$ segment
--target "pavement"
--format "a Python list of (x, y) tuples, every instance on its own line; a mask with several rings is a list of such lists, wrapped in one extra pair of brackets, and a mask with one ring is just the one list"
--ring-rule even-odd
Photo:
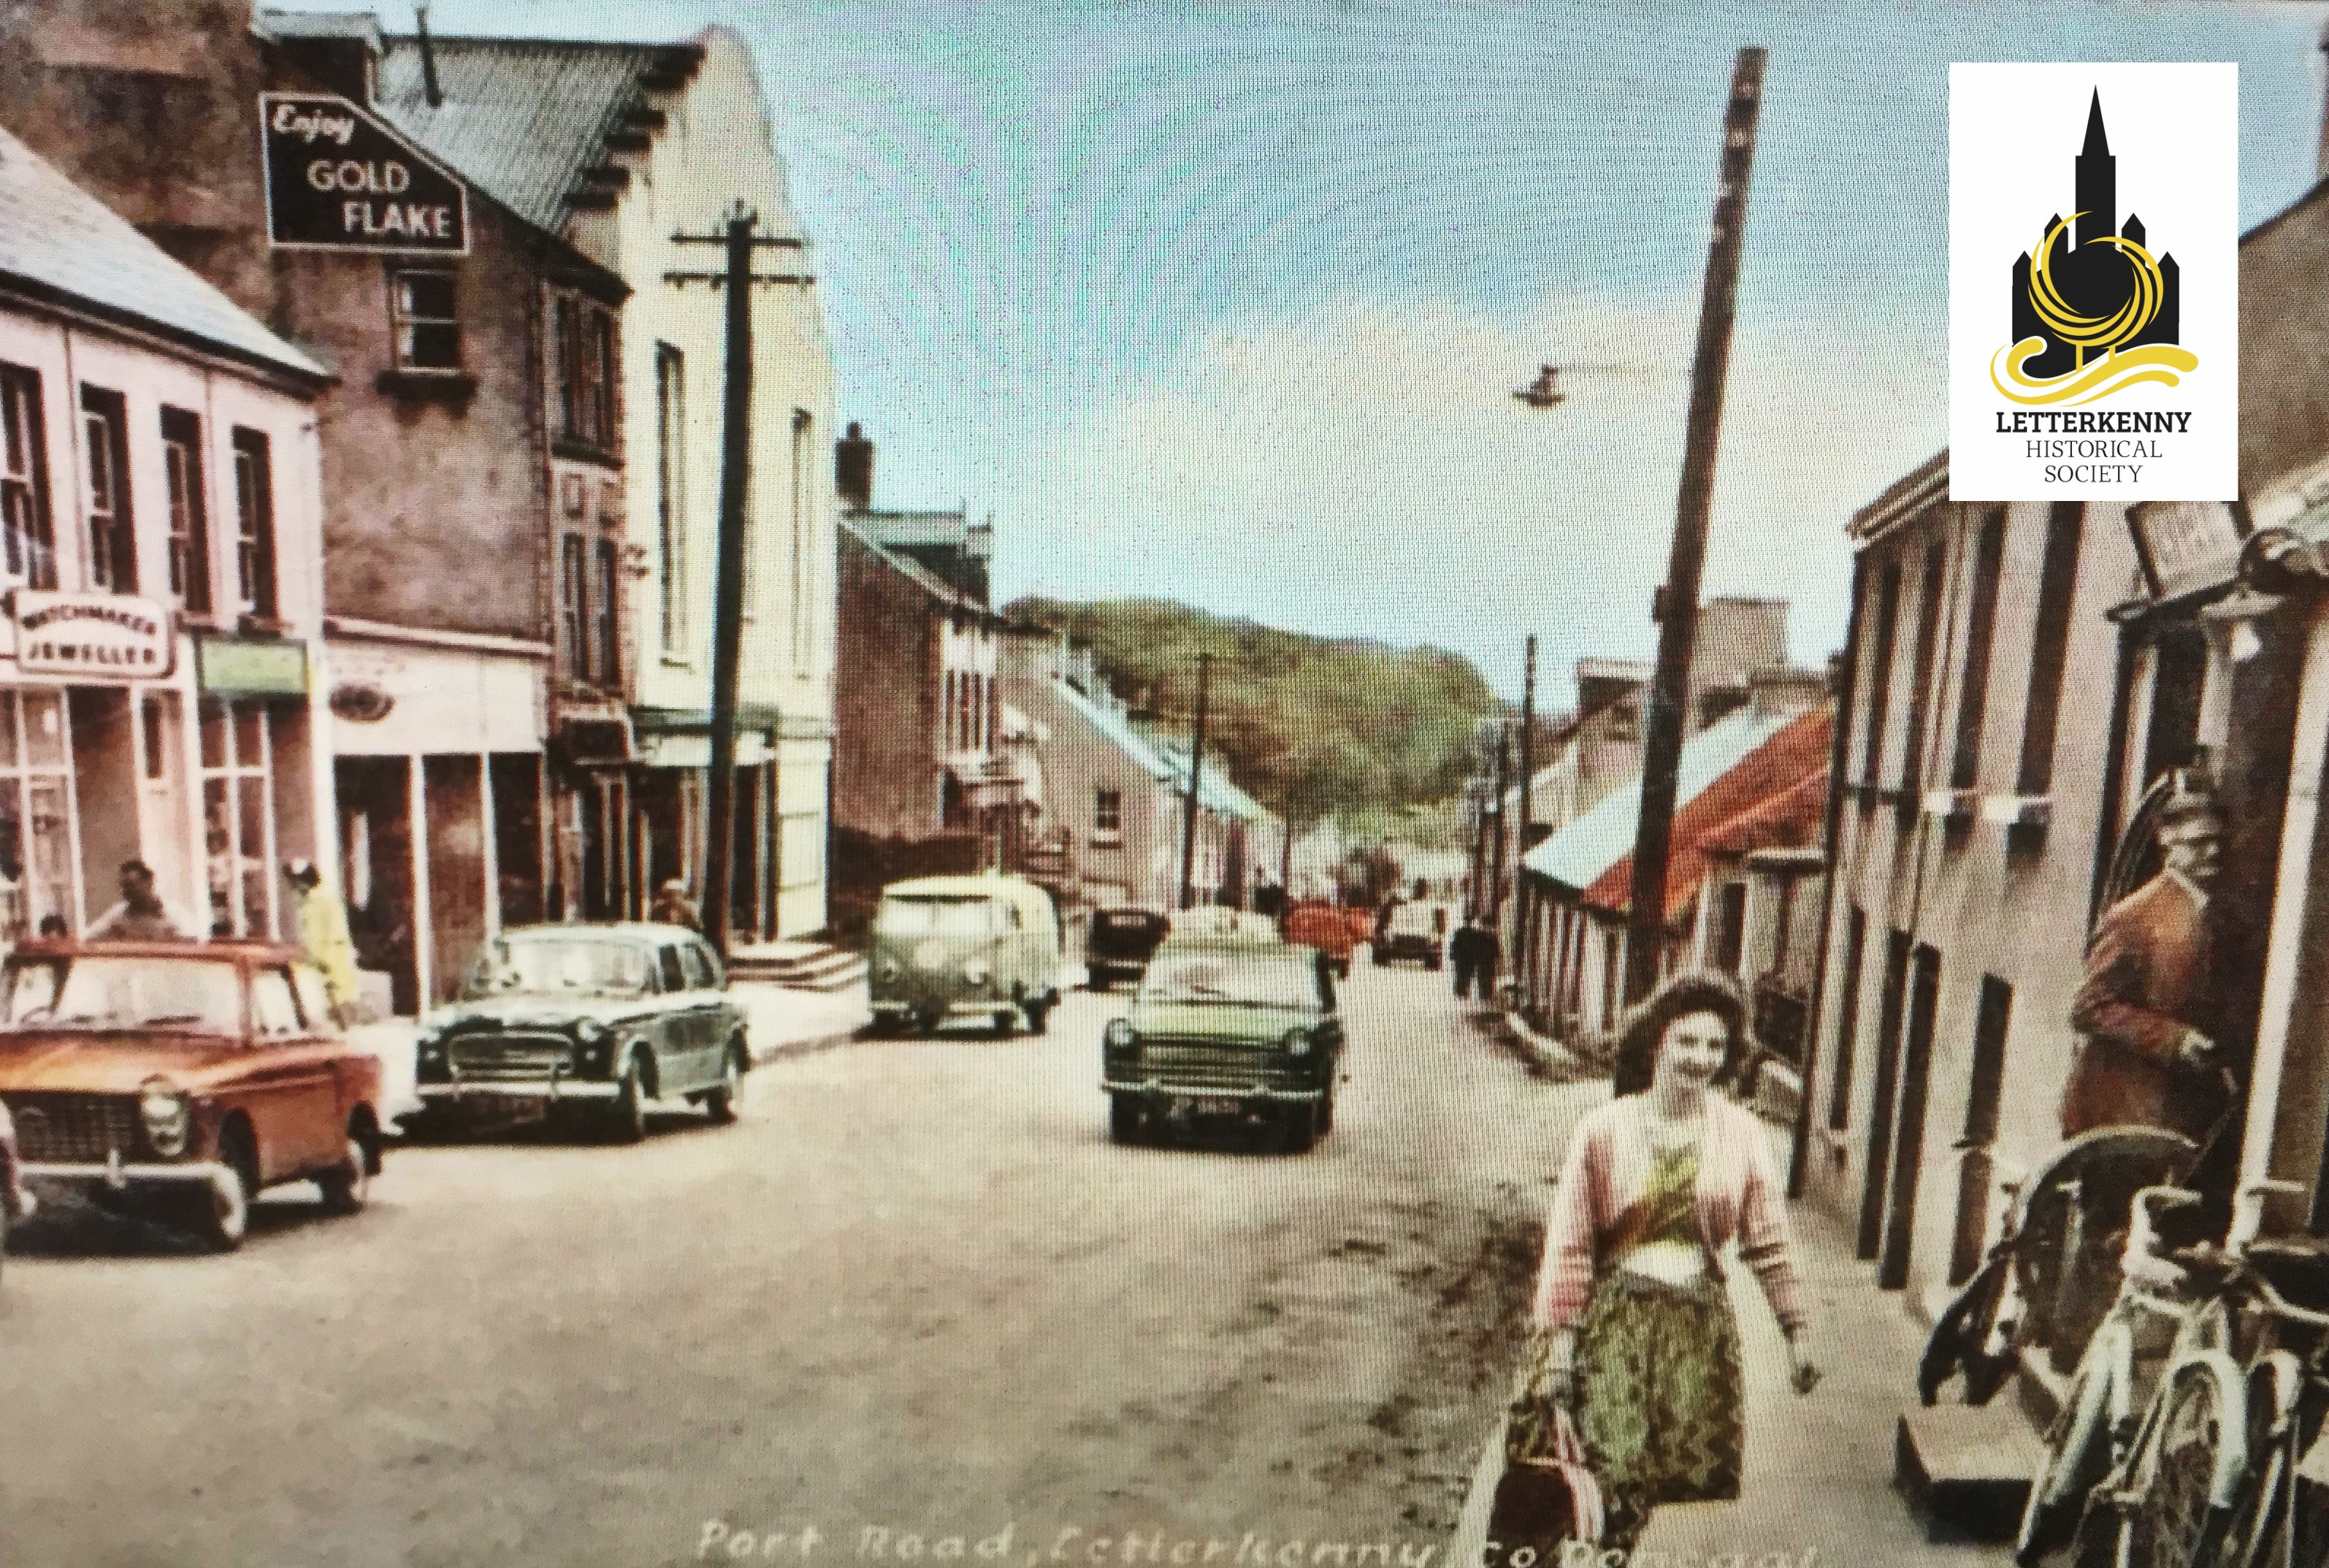
[[(1795, 1244), (1815, 1316), (1812, 1346), (1825, 1376), (1811, 1395), (1792, 1393), (1787, 1344), (1749, 1271), (1733, 1267), (1730, 1282), (1747, 1379), (1746, 1476), (1737, 1503), (1673, 1506), (1656, 1512), (1629, 1568), (1810, 1568), (1878, 1563), (1902, 1568), (2007, 1568), (2011, 1547), (1933, 1540), (1892, 1485), (1897, 1417), (1916, 1403), (1912, 1374), (1926, 1333), (1898, 1294), (1874, 1289), (1872, 1266), (1855, 1258), (1853, 1234), (1824, 1210), (1790, 1205)], [(1481, 1564), (1494, 1490), (1502, 1469), (1504, 1430), (1501, 1413), (1491, 1422), (1447, 1561), (1462, 1568)], [(1569, 1106), (1571, 1119), (1608, 1099), (1609, 1090), (1558, 1044), (1512, 1018), (1508, 1038), (1556, 1082), (1547, 1096)], [(1776, 1160), (1785, 1169), (1789, 1129), (1767, 1120)]]

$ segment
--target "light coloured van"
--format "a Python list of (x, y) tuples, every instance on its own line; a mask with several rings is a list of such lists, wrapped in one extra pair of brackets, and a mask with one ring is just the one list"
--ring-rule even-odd
[(1030, 1029), (1041, 1034), (1059, 997), (1061, 938), (1055, 906), (1045, 890), (1018, 876), (990, 874), (925, 877), (886, 886), (872, 923), (869, 970), (870, 999), (877, 1025), (894, 1029), (911, 1026), (929, 1034), (951, 1018), (985, 1017), (1000, 1034), (1013, 1033), (1023, 1015)]

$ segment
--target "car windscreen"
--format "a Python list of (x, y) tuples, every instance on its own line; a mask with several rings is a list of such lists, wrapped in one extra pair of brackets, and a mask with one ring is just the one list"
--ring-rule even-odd
[(177, 1027), (232, 1034), (242, 1033), (241, 991), (237, 968), (230, 962), (122, 955), (20, 960), (7, 965), (0, 1005), (0, 1022), (12, 1028), (97, 1028)]
[(464, 996), (473, 999), (514, 993), (636, 996), (652, 988), (651, 951), (639, 944), (581, 932), (512, 935), (489, 942), (479, 955), (464, 987)]
[(991, 900), (981, 897), (885, 897), (878, 907), (874, 925), (876, 932), (900, 937), (982, 937), (992, 933), (995, 912)]
[(1322, 999), (1313, 964), (1306, 959), (1211, 953), (1161, 956), (1150, 964), (1139, 995), (1143, 1001), (1215, 1003), (1316, 1009)]

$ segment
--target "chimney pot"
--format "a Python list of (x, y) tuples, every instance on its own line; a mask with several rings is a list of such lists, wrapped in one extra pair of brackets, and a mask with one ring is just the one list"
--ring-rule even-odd
[(872, 492), (874, 444), (863, 436), (860, 422), (851, 420), (843, 438), (835, 443), (835, 485), (840, 502), (845, 511), (861, 512), (870, 510)]

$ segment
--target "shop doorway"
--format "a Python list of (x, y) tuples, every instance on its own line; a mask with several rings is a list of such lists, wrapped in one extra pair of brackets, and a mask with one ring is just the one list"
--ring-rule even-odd
[(402, 757), (340, 757), (334, 762), (339, 838), (351, 934), (360, 967), (389, 975), (393, 1013), (410, 1017), (420, 1010), (416, 961), (409, 760)]
[(2013, 1001), (2013, 987), (1994, 975), (1983, 977), (1975, 1025), (1967, 1104), (1962, 1136), (1957, 1204), (1948, 1282), (1953, 1287), (1962, 1284), (1977, 1270), (1987, 1239), (1995, 1166), (1992, 1148), (1997, 1134), (2003, 1094), (2005, 1044)]
[(531, 753), (497, 753), (489, 757), (500, 923), (505, 927), (538, 923), (547, 918), (544, 891), (542, 758)]
[(1940, 979), (1940, 956), (1930, 945), (1918, 944), (1912, 954), (1909, 1007), (1888, 1216), (1878, 1277), (1880, 1289), (1902, 1289), (1909, 1276), (1929, 1085), (1931, 1057)]
[(1863, 1190), (1855, 1254), (1864, 1261), (1876, 1259), (1883, 1229), (1885, 1191), (1891, 1151), (1901, 1052), (1908, 972), (1912, 942), (1908, 933), (1896, 930), (1890, 932), (1881, 998), (1877, 1062), (1863, 1171)]

